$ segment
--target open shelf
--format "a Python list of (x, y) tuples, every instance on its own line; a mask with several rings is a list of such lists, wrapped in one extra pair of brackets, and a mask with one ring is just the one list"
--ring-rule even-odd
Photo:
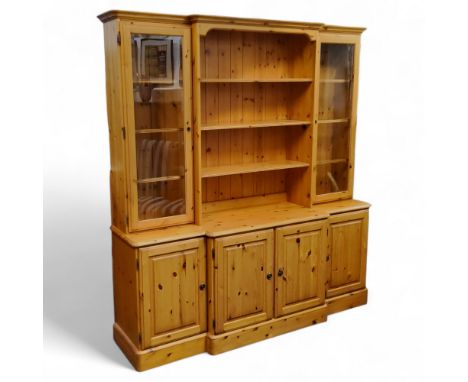
[(183, 176), (173, 175), (175, 176), (167, 176), (152, 178), (146, 178), (137, 180), (137, 183), (141, 184), (156, 183), (160, 182), (169, 181), (178, 180), (183, 178)]
[(320, 79), (320, 83), (347, 83), (351, 81), (350, 79)]
[(347, 159), (341, 158), (339, 159), (321, 160), (317, 162), (317, 165), (325, 165), (337, 163), (346, 163), (347, 161)]
[(337, 119), (319, 120), (316, 122), (319, 124), (327, 124), (340, 123), (344, 123), (349, 122), (350, 119), (348, 118), (339, 118), (341, 119)]
[(273, 83), (277, 82), (286, 83), (297, 82), (308, 83), (313, 82), (313, 78), (279, 78), (257, 79), (245, 79), (223, 78), (202, 78), (199, 82), (206, 83)]
[(181, 128), (162, 128), (160, 129), (144, 129), (136, 130), (135, 133), (138, 134), (143, 134), (162, 133), (166, 133), (183, 131), (183, 129)]
[(216, 130), (239, 129), (254, 128), (270, 127), (287, 126), (295, 126), (310, 125), (311, 122), (307, 120), (273, 120), (271, 121), (258, 121), (254, 122), (234, 123), (219, 124), (202, 126), (201, 130), (207, 131)]
[(304, 168), (309, 167), (309, 164), (303, 162), (288, 160), (281, 161), (270, 161), (250, 163), (246, 163), (235, 165), (229, 165), (208, 167), (202, 168), (202, 178), (206, 178), (240, 174), (241, 174), (270, 171), (297, 168)]

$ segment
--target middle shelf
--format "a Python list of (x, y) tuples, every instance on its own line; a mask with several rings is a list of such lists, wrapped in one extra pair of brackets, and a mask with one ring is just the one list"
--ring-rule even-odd
[(269, 121), (263, 121), (247, 122), (215, 124), (205, 125), (200, 128), (204, 131), (217, 130), (239, 129), (252, 128), (272, 127), (287, 126), (300, 126), (309, 125), (311, 122), (307, 120), (273, 120)]
[(230, 175), (251, 173), (298, 168), (304, 168), (309, 167), (309, 164), (304, 162), (289, 160), (282, 160), (280, 161), (269, 161), (239, 164), (235, 165), (230, 165), (207, 167), (202, 168), (201, 173), (201, 177), (204, 178), (216, 177)]

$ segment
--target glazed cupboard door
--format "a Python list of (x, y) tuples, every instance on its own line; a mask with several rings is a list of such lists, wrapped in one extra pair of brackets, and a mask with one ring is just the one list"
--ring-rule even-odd
[(190, 38), (190, 28), (183, 26), (157, 25), (140, 22), (125, 22), (122, 26), (121, 44), (124, 57), (124, 74), (127, 127), (124, 133), (126, 137), (130, 179), (129, 212), (129, 231), (193, 222), (192, 159), (191, 93)]
[(177, 242), (140, 249), (140, 260), (142, 315), (143, 326), (142, 341), (143, 348), (148, 348), (200, 333), (206, 330), (206, 257), (204, 239), (193, 239)]
[(275, 316), (280, 316), (289, 314), (316, 306), (324, 303), (326, 274), (325, 264), (327, 243), (326, 230), (326, 225), (324, 221), (315, 222), (283, 227), (276, 230), (276, 261)]
[(368, 210), (360, 211), (334, 215), (329, 218), (329, 254), (330, 254), (328, 274), (328, 283), (327, 297), (332, 297), (360, 289), (365, 288), (367, 249), (368, 223)]
[(215, 317), (214, 328), (216, 333), (221, 333), (267, 320), (273, 317), (273, 274), (274, 242), (273, 230), (260, 231), (226, 237), (215, 240), (214, 276), (215, 280), (214, 296), (215, 300)]
[(313, 187), (314, 201), (321, 202), (348, 198), (352, 197), (353, 183), (354, 155), (354, 147), (356, 122), (357, 82), (359, 51), (359, 37), (322, 34), (321, 37), (318, 94), (318, 116), (314, 136), (314, 176)]

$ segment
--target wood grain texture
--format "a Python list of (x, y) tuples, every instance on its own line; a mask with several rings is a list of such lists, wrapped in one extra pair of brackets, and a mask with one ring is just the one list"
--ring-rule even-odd
[(325, 297), (325, 279), (327, 249), (326, 220), (322, 220), (317, 222), (286, 226), (276, 229), (275, 274), (276, 283), (275, 292), (275, 316), (281, 316), (323, 304)]
[(329, 219), (329, 253), (330, 259), (328, 273), (328, 284), (327, 297), (331, 297), (352, 291), (364, 288), (365, 286), (367, 254), (368, 214), (368, 210), (364, 210), (331, 216)]
[(112, 256), (113, 278), (114, 306), (114, 315), (115, 323), (124, 331), (131, 342), (137, 347), (141, 346), (140, 342), (141, 330), (140, 318), (139, 279), (137, 267), (138, 250), (131, 247), (119, 237), (116, 235), (112, 235)]
[[(143, 348), (153, 347), (162, 344), (200, 333), (206, 330), (206, 256), (204, 239), (193, 239), (189, 240), (143, 248), (139, 251), (141, 264), (141, 287), (143, 336), (142, 341)], [(201, 285), (205, 285), (202, 290)]]
[(274, 282), (272, 277), (274, 252), (273, 241), (273, 230), (266, 230), (215, 239), (214, 274), (215, 321), (215, 332), (220, 333), (270, 319), (273, 315), (273, 286)]
[(223, 334), (215, 335), (209, 334), (207, 338), (207, 351), (214, 355), (256, 342), (283, 334), (295, 330), (326, 321), (327, 317), (327, 306), (323, 305), (318, 307), (310, 309), (281, 318), (277, 318), (261, 323), (253, 325)]

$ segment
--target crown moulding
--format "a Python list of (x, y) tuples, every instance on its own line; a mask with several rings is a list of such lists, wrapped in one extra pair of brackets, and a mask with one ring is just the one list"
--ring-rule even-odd
[(329, 32), (335, 32), (360, 34), (366, 29), (362, 27), (347, 27), (332, 25), (328, 25), (321, 23), (316, 23), (293, 21), (284, 21), (263, 19), (215, 16), (205, 15), (189, 15), (185, 16), (166, 14), (115, 10), (111, 10), (97, 16), (99, 20), (105, 23), (115, 19), (126, 20), (132, 20), (152, 22), (166, 22), (189, 25), (196, 23), (226, 24), (252, 26), (262, 26), (288, 28), (299, 28)]

